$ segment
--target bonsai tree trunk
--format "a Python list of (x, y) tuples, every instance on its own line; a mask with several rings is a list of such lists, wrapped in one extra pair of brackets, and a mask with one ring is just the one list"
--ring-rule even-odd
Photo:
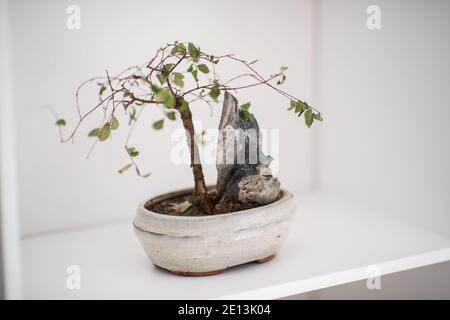
[(195, 139), (195, 132), (193, 123), (192, 118), (192, 114), (188, 106), (186, 109), (182, 111), (178, 108), (180, 112), (182, 122), (185, 130), (186, 130), (187, 139), (188, 147), (189, 145), (191, 167), (193, 172), (195, 185), (194, 188), (193, 200), (195, 205), (199, 206), (202, 211), (207, 214), (213, 213), (214, 205), (208, 195), (203, 172), (202, 165), (200, 161), (199, 152), (197, 143)]

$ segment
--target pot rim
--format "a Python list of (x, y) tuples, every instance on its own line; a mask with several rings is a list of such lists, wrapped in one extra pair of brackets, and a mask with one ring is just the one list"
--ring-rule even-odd
[[(271, 203), (261, 206), (249, 209), (232, 212), (223, 214), (219, 214), (198, 216), (185, 216), (171, 215), (159, 213), (149, 210), (145, 207), (148, 202), (157, 200), (162, 201), (169, 198), (189, 192), (193, 190), (193, 188), (185, 188), (179, 190), (173, 191), (149, 198), (139, 204), (138, 211), (146, 215), (151, 217), (168, 219), (177, 220), (210, 220), (220, 218), (228, 217), (232, 217), (244, 214), (248, 214), (272, 207), (278, 206), (292, 199), (294, 197), (290, 192), (283, 188), (280, 190), (281, 196), (279, 199)], [(214, 190), (216, 186), (207, 186), (208, 190)]]

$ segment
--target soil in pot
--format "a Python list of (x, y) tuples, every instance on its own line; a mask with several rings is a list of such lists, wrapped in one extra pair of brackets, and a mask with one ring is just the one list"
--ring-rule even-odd
[[(179, 195), (169, 198), (157, 201), (152, 200), (146, 203), (145, 207), (146, 209), (160, 214), (182, 216), (203, 216), (208, 215), (203, 212), (194, 204), (193, 198), (191, 193), (187, 193), (183, 195)], [(230, 213), (254, 208), (262, 206), (257, 203), (242, 203), (230, 201), (222, 201), (215, 205), (213, 215)], [(179, 205), (187, 201), (192, 205), (188, 209), (183, 211)], [(215, 192), (210, 192), (209, 196), (213, 200), (216, 196)], [(281, 191), (280, 194), (275, 201), (277, 201), (281, 196)]]

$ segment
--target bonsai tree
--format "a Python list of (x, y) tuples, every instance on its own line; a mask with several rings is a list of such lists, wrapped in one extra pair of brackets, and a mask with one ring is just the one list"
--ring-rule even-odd
[[(117, 114), (119, 109), (124, 109), (129, 118), (128, 122), (132, 127), (137, 120), (143, 107), (162, 106), (166, 117), (153, 123), (153, 128), (158, 130), (163, 128), (165, 119), (176, 120), (178, 114), (187, 135), (187, 141), (190, 154), (190, 164), (194, 179), (193, 204), (199, 208), (205, 214), (213, 214), (215, 210), (216, 199), (209, 194), (205, 182), (202, 166), (199, 160), (197, 140), (192, 118), (191, 105), (196, 102), (202, 101), (208, 104), (217, 103), (222, 93), (231, 91), (236, 92), (252, 87), (261, 86), (267, 87), (288, 100), (290, 104), (288, 109), (299, 116), (303, 115), (305, 124), (310, 127), (315, 120), (322, 121), (321, 113), (307, 103), (279, 88), (286, 80), (286, 67), (282, 67), (278, 72), (268, 77), (262, 76), (254, 67), (255, 61), (249, 62), (232, 54), (222, 55), (213, 55), (202, 51), (199, 46), (192, 43), (176, 42), (160, 47), (152, 58), (143, 65), (130, 67), (116, 75), (110, 75), (107, 70), (104, 76), (91, 78), (80, 85), (76, 92), (76, 106), (79, 118), (77, 123), (67, 138), (60, 137), (62, 142), (67, 142), (73, 139), (83, 121), (97, 111), (104, 111), (104, 123), (90, 132), (88, 136), (97, 138), (101, 142), (107, 141), (113, 131), (118, 129), (120, 125)], [(86, 85), (95, 82), (98, 86), (99, 102), (89, 108), (87, 112), (82, 114), (78, 99), (80, 92)], [(236, 63), (241, 65), (244, 71), (225, 81), (221, 80), (216, 72), (216, 65), (220, 63)], [(133, 167), (139, 176), (146, 177), (150, 175), (141, 173), (135, 161), (139, 153), (137, 149), (129, 146), (127, 141), (125, 148), (131, 162), (119, 170), (120, 174)], [(240, 117), (245, 121), (250, 121), (253, 116), (250, 111), (250, 102), (240, 106)], [(238, 79), (249, 78), (251, 83), (244, 85), (234, 85)], [(55, 125), (62, 126), (66, 125), (66, 120), (58, 119)]]

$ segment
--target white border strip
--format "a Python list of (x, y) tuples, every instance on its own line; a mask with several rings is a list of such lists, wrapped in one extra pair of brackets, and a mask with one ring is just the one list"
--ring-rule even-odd
[(1, 248), (3, 267), (3, 279), (5, 295), (6, 299), (21, 299), (21, 293), (20, 243), (18, 215), (16, 163), (15, 120), (13, 102), (13, 90), (12, 83), (13, 81), (10, 27), (10, 0), (0, 0), (0, 110), (0, 217), (1, 221), (0, 226), (2, 229), (0, 235), (2, 238), (0, 242)]
[[(254, 300), (265, 300), (282, 298), (308, 292), (353, 282), (368, 279), (370, 276), (367, 271), (369, 266), (360, 267), (348, 270), (293, 282), (240, 293), (236, 294), (219, 297), (214, 299), (235, 300), (251, 299)], [(450, 261), (450, 248), (447, 248), (426, 253), (374, 264), (380, 269), (380, 275), (385, 275), (417, 268), (444, 262)]]

